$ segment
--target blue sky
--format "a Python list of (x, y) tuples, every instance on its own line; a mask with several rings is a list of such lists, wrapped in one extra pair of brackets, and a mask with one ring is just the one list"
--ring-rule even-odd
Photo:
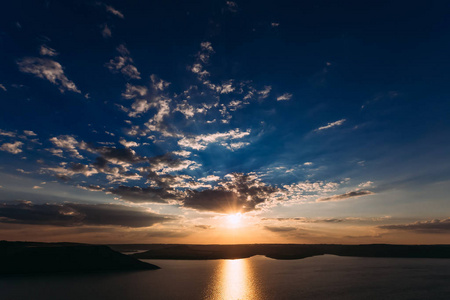
[[(449, 67), (450, 33), (447, 1), (218, 1), (19, 1), (2, 5), (0, 39), (0, 233), (7, 239), (96, 242), (169, 242), (204, 243), (298, 242), (353, 243), (389, 242), (394, 243), (442, 243), (449, 239), (450, 227), (449, 183), (450, 177)], [(229, 222), (229, 215), (237, 214), (239, 222)]]

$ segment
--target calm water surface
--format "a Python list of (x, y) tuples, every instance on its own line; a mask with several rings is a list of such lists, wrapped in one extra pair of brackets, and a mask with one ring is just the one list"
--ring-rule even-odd
[(450, 260), (440, 259), (421, 259), (367, 258), (341, 257), (326, 255), (299, 260), (274, 260), (259, 256), (248, 259), (201, 261), (161, 260), (143, 260), (159, 265), (162, 270), (103, 274), (47, 276), (43, 277), (16, 277), (0, 278), (0, 300), (18, 299), (122, 299), (269, 299), (391, 299), (450, 299)]

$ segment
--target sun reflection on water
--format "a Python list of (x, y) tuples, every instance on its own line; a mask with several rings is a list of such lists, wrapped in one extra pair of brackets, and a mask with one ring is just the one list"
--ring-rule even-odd
[(222, 260), (219, 265), (215, 273), (215, 278), (206, 298), (213, 300), (226, 300), (249, 299), (260, 299), (254, 285), (254, 275), (247, 259), (236, 259), (234, 260)]

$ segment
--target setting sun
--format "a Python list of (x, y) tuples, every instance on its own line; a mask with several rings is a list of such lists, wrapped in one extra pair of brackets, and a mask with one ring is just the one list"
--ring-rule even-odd
[(227, 219), (228, 227), (235, 228), (240, 226), (242, 222), (242, 215), (241, 213), (237, 213), (235, 214), (231, 214), (226, 217)]

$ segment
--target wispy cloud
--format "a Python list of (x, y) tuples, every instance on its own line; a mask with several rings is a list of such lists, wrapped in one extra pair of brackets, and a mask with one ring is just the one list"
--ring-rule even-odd
[(450, 218), (445, 219), (436, 219), (428, 221), (418, 221), (414, 223), (406, 224), (387, 225), (377, 226), (381, 229), (393, 230), (397, 230), (410, 231), (420, 233), (443, 233), (448, 234), (450, 231)]
[(278, 97), (277, 96), (277, 101), (286, 101), (291, 99), (293, 95), (289, 93), (286, 93), (282, 95)]
[(108, 38), (112, 37), (112, 33), (111, 30), (107, 24), (106, 23), (100, 26), (101, 28), (101, 33), (103, 37), (104, 38)]
[(320, 131), (328, 129), (335, 127), (340, 126), (346, 121), (346, 119), (342, 119), (331, 123), (326, 124), (328, 125), (322, 126), (314, 130), (315, 132)]
[(58, 86), (61, 93), (68, 91), (72, 91), (78, 93), (82, 92), (76, 87), (75, 83), (68, 79), (64, 73), (63, 66), (62, 68), (61, 64), (53, 60), (46, 58), (27, 57), (18, 61), (17, 63), (21, 72), (32, 74), (39, 78), (45, 79)]
[(0, 129), (0, 136), (2, 136), (15, 137), (16, 135), (16, 133), (11, 131), (5, 131)]
[(122, 19), (124, 18), (124, 17), (123, 13), (111, 6), (101, 2), (96, 2), (96, 5), (104, 7), (106, 11), (107, 12)]
[(174, 218), (170, 216), (157, 214), (144, 210), (139, 207), (131, 207), (123, 205), (103, 204), (94, 205), (73, 203), (57, 204), (46, 204), (36, 205), (29, 203), (21, 203), (17, 204), (0, 204), (0, 222), (5, 223), (63, 226), (63, 227), (88, 225), (95, 226), (118, 226), (135, 228), (142, 227), (149, 227), (156, 224), (173, 220)]
[(287, 232), (296, 231), (297, 229), (296, 227), (284, 226), (264, 226), (264, 230), (265, 229), (272, 232)]
[(58, 55), (58, 51), (57, 53), (56, 50), (44, 44), (45, 45), (41, 45), (39, 51), (40, 55), (47, 56), (56, 56)]
[(349, 198), (365, 196), (374, 194), (373, 192), (366, 190), (361, 190), (357, 191), (354, 191), (343, 194), (331, 196), (332, 197), (320, 198), (317, 200), (318, 202), (331, 201), (337, 201), (344, 200)]

